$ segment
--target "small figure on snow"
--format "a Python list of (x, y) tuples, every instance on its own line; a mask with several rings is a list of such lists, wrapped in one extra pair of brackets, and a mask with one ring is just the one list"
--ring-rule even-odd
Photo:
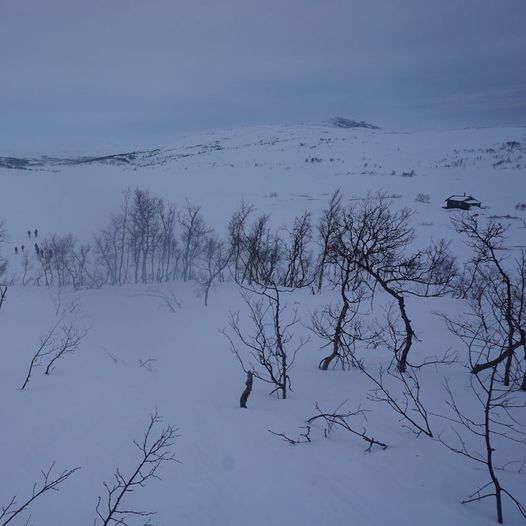
[(35, 229), (34, 232), (34, 237), (37, 238), (38, 238), (38, 229)]

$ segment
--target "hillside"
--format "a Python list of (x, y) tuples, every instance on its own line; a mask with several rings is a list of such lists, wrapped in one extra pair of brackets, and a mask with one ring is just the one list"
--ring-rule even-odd
[[(154, 149), (86, 152), (80, 155), (33, 152), (17, 156), (0, 154), (0, 217), (5, 223), (6, 237), (0, 253), (9, 263), (4, 282), (9, 285), (0, 313), (1, 356), (0, 389), (2, 426), (0, 458), (0, 506), (6, 506), (14, 494), (21, 503), (47, 468), (55, 462), (55, 472), (81, 467), (54, 492), (45, 493), (30, 506), (31, 523), (56, 526), (94, 523), (98, 496), (105, 502), (104, 480), (110, 484), (116, 468), (126, 476), (132, 473), (140, 454), (132, 441), (142, 439), (151, 414), (156, 411), (176, 429), (173, 448), (177, 462), (162, 462), (158, 476), (125, 497), (127, 509), (155, 511), (151, 524), (262, 526), (278, 521), (293, 525), (494, 525), (496, 505), (489, 499), (462, 505), (461, 501), (488, 481), (484, 467), (450, 451), (441, 441), (453, 444), (457, 438), (445, 381), (468, 416), (479, 418), (479, 404), (471, 388), (467, 346), (449, 332), (438, 313), (463, 315), (467, 302), (450, 294), (439, 297), (409, 297), (407, 303), (416, 336), (411, 353), (412, 365), (456, 355), (456, 361), (416, 368), (433, 436), (419, 435), (385, 403), (373, 400), (375, 385), (359, 367), (317, 367), (328, 352), (325, 341), (312, 331), (312, 313), (340, 298), (328, 276), (320, 293), (310, 286), (282, 292), (285, 321), (290, 322), (297, 311), (298, 322), (290, 327), (290, 349), (304, 341), (290, 374), (290, 389), (286, 401), (268, 394), (273, 388), (256, 378), (247, 409), (238, 408), (246, 377), (225, 333), (235, 340), (228, 313), (238, 313), (242, 332), (252, 331), (242, 292), (227, 270), (212, 284), (207, 307), (201, 278), (183, 280), (179, 274), (161, 283), (130, 283), (112, 285), (90, 267), (98, 234), (123, 210), (123, 192), (140, 188), (181, 213), (198, 205), (204, 221), (222, 240), (227, 238), (229, 220), (242, 201), (253, 205), (252, 218), (269, 213), (269, 230), (286, 240), (294, 218), (310, 211), (314, 227), (335, 190), (340, 189), (345, 206), (382, 191), (395, 213), (408, 206), (414, 213), (407, 219), (416, 236), (408, 245), (412, 251), (445, 237), (460, 269), (472, 254), (465, 238), (450, 227), (454, 211), (443, 209), (447, 196), (468, 193), (483, 202), (478, 217), (482, 224), (493, 218), (508, 228), (501, 254), (508, 268), (526, 247), (526, 191), (526, 129), (474, 129), (408, 133), (398, 131), (313, 125), (251, 127), (195, 134)], [(79, 245), (90, 244), (89, 273), (80, 286), (48, 286), (34, 244), (71, 233)], [(59, 360), (46, 376), (44, 359), (21, 391), (32, 358), (50, 329), (73, 323), (81, 337), (77, 350)], [(497, 436), (496, 461), (503, 486), (526, 504), (525, 443), (501, 441)], [(365, 411), (349, 419), (358, 435), (313, 421), (308, 442), (293, 445), (270, 431), (300, 440), (307, 419), (317, 414), (316, 404), (324, 411)], [(356, 356), (375, 379), (395, 360), (384, 344), (356, 343)], [(383, 321), (390, 298), (380, 293), (363, 312), (365, 323)], [(525, 393), (517, 390), (513, 416), (522, 432), (526, 424)], [(524, 525), (524, 519), (509, 500), (505, 500), (505, 524)], [(386, 384), (399, 400), (404, 399), (397, 376), (386, 375)], [(465, 444), (477, 452), (485, 447), (479, 436), (465, 434)], [(132, 516), (128, 524), (146, 524), (148, 516)], [(386, 449), (362, 440), (361, 433), (386, 445)], [(11, 524), (24, 524), (30, 512), (24, 512)], [(176, 226), (177, 248), (185, 244)], [(308, 250), (317, 251), (315, 231)]]

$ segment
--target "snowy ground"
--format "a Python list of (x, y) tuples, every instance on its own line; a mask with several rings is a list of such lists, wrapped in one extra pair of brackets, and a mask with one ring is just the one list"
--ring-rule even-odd
[[(73, 298), (79, 303), (81, 324), (91, 328), (77, 353), (60, 361), (49, 377), (37, 370), (24, 392), (19, 390), (39, 339), (54, 321), (57, 291), (34, 287), (11, 286), (0, 315), (1, 352), (0, 389), (2, 431), (0, 435), (0, 505), (5, 505), (13, 495), (26, 496), (42, 470), (55, 461), (58, 469), (82, 466), (56, 493), (45, 495), (31, 507), (32, 524), (43, 525), (93, 524), (97, 497), (117, 466), (124, 472), (131, 470), (137, 457), (132, 441), (141, 436), (154, 409), (180, 431), (174, 450), (180, 464), (165, 465), (160, 473), (162, 481), (153, 481), (131, 497), (134, 508), (158, 511), (152, 523), (170, 525), (266, 525), (281, 521), (291, 525), (482, 525), (495, 523), (493, 501), (463, 505), (459, 502), (486, 481), (486, 473), (431, 438), (413, 436), (387, 406), (366, 400), (372, 383), (358, 370), (321, 372), (317, 366), (324, 353), (320, 342), (302, 325), (296, 335), (311, 336), (292, 372), (293, 392), (286, 402), (267, 396), (268, 387), (257, 382), (247, 410), (237, 408), (245, 377), (220, 330), (228, 325), (228, 311), (244, 308), (237, 288), (229, 282), (216, 287), (206, 308), (195, 284), (170, 283), (182, 307), (171, 313), (153, 293), (166, 288), (138, 286), (63, 293), (62, 304)], [(202, 206), (205, 219), (223, 235), (229, 216), (243, 199), (272, 214), (277, 227), (306, 210), (318, 214), (335, 188), (341, 188), (346, 198), (359, 198), (381, 189), (394, 197), (395, 206), (409, 206), (416, 211), (412, 221), (422, 241), (447, 237), (461, 260), (467, 255), (463, 243), (451, 231), (443, 199), (465, 191), (484, 202), (481, 214), (501, 217), (510, 224), (509, 255), (526, 246), (525, 211), (514, 210), (517, 203), (526, 202), (526, 129), (482, 129), (419, 133), (335, 129), (321, 126), (287, 126), (238, 129), (185, 138), (148, 160), (125, 167), (99, 164), (27, 171), (0, 169), (0, 215), (6, 222), (10, 243), (2, 248), (14, 277), (21, 271), (13, 246), (32, 245), (25, 231), (38, 228), (40, 236), (71, 232), (86, 242), (120, 205), (123, 189), (138, 186), (181, 205), (187, 200)], [(461, 347), (432, 312), (461, 310), (460, 302), (447, 298), (410, 302), (413, 319), (420, 341), (414, 346), (414, 361), (452, 349), (460, 351), (461, 362), (446, 368), (426, 368), (422, 373), (423, 396), (430, 412), (446, 413), (443, 379), (447, 376), (467, 407), (474, 407)], [(390, 447), (365, 453), (366, 443), (341, 431), (324, 439), (321, 425), (314, 429), (312, 444), (289, 446), (266, 430), (297, 436), (304, 419), (315, 414), (314, 403), (331, 410), (347, 398), (350, 408), (368, 408), (367, 420), (357, 424)], [(316, 297), (303, 290), (288, 299), (290, 309), (296, 307), (305, 326), (314, 308), (332, 299), (330, 290)], [(526, 498), (526, 472), (501, 471), (502, 481), (519, 497)], [(379, 349), (361, 352), (365, 362), (373, 370), (391, 358)], [(506, 525), (524, 522), (509, 504), (505, 509)], [(507, 445), (506, 458), (525, 458), (524, 448)], [(447, 434), (448, 422), (432, 416), (432, 427)], [(430, 196), (430, 204), (414, 202), (420, 192)], [(151, 372), (138, 363), (152, 358)]]

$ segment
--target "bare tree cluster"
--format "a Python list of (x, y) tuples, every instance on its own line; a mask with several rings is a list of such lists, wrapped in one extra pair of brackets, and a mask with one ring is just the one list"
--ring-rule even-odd
[[(450, 414), (445, 416), (453, 425), (456, 442), (439, 437), (453, 451), (485, 467), (490, 480), (464, 502), (495, 498), (498, 523), (503, 521), (503, 501), (506, 496), (526, 518), (526, 508), (500, 483), (496, 458), (506, 440), (526, 446), (526, 434), (516, 413), (526, 405), (517, 395), (526, 390), (526, 252), (514, 261), (505, 256), (506, 227), (492, 219), (483, 227), (477, 215), (463, 214), (453, 218), (454, 229), (465, 238), (473, 253), (460, 277), (447, 241), (441, 240), (422, 246), (417, 245), (409, 208), (395, 209), (387, 195), (378, 194), (343, 205), (341, 192), (334, 192), (316, 224), (308, 211), (295, 219), (289, 228), (273, 229), (269, 214), (253, 217), (254, 207), (243, 202), (228, 222), (228, 237), (225, 241), (205, 223), (200, 207), (186, 202), (181, 210), (144, 190), (126, 191), (120, 212), (110, 218), (109, 225), (95, 237), (94, 246), (79, 245), (72, 235), (48, 237), (35, 247), (39, 268), (35, 283), (61, 287), (162, 283), (177, 279), (200, 283), (206, 306), (213, 284), (231, 277), (241, 287), (247, 315), (230, 313), (229, 328), (223, 331), (247, 378), (239, 406), (246, 407), (255, 379), (271, 385), (270, 394), (286, 399), (291, 389), (291, 374), (298, 351), (307, 343), (294, 334), (300, 321), (296, 310), (291, 315), (283, 298), (299, 288), (309, 287), (314, 295), (329, 287), (338, 298), (312, 314), (310, 329), (324, 341), (328, 354), (319, 362), (319, 369), (358, 367), (374, 385), (368, 400), (387, 403), (407, 428), (417, 435), (435, 436), (422, 397), (419, 367), (408, 359), (417, 334), (411, 318), (411, 298), (439, 297), (454, 292), (464, 300), (469, 312), (457, 318), (443, 316), (448, 328), (466, 345), (472, 390), (482, 412), (476, 415), (468, 414), (457, 401), (454, 391), (447, 385)], [(161, 419), (154, 414), (142, 441), (135, 443), (141, 454), (137, 467), (126, 477), (117, 469), (112, 484), (104, 483), (107, 495), (98, 499), (96, 525), (125, 524), (133, 516), (150, 523), (151, 512), (133, 511), (122, 504), (128, 495), (153, 477), (162, 463), (174, 459), (170, 449), (177, 431), (168, 426), (154, 439), (152, 432)], [(49, 375), (60, 359), (76, 350), (87, 332), (60, 316), (37, 346), (21, 389), (25, 389), (35, 369), (42, 366)], [(323, 412), (316, 406), (318, 413), (307, 420), (298, 439), (275, 433), (291, 444), (310, 442), (313, 422), (323, 422), (325, 436), (338, 426), (367, 442), (368, 448), (388, 446), (351, 424), (351, 417), (364, 416), (363, 410)], [(357, 356), (357, 345), (387, 347), (397, 368), (372, 374)], [(28, 506), (17, 507), (14, 500), (0, 512), (4, 525)], [(173, 311), (179, 306), (176, 295), (153, 291)], [(7, 266), (0, 258), (0, 309), (8, 287), (1, 281)], [(384, 310), (371, 323), (363, 321), (380, 307)], [(23, 284), (32, 262), (25, 258)], [(480, 448), (472, 447), (467, 435), (479, 440)], [(139, 364), (151, 371), (151, 359)], [(6, 236), (0, 223), (0, 243)], [(41, 494), (35, 489), (29, 503)], [(447, 357), (433, 363), (449, 364)]]
[[(200, 207), (187, 202), (179, 211), (175, 205), (152, 195), (146, 190), (138, 189), (125, 191), (120, 211), (110, 217), (108, 225), (94, 236), (93, 244), (79, 244), (73, 234), (52, 235), (35, 244), (34, 253), (26, 251), (21, 255), (22, 285), (32, 283), (52, 287), (70, 286), (76, 289), (99, 287), (105, 284), (122, 285), (129, 283), (163, 283), (179, 279), (184, 281), (195, 280), (202, 285), (206, 302), (214, 281), (222, 278), (231, 258), (230, 246), (219, 238), (205, 222)], [(0, 272), (4, 269), (0, 260)]]
[[(467, 312), (460, 316), (442, 315), (448, 329), (462, 341), (467, 351), (467, 364), (471, 373), (470, 384), (479, 408), (477, 415), (469, 411), (458, 401), (458, 395), (447, 383), (447, 390), (451, 415), (444, 417), (453, 423), (454, 439), (440, 439), (450, 450), (467, 458), (485, 468), (489, 481), (462, 502), (467, 503), (490, 498), (494, 499), (498, 524), (503, 522), (503, 505), (505, 497), (511, 501), (526, 519), (526, 507), (502, 485), (497, 471), (519, 459), (509, 459), (507, 442), (526, 446), (526, 431), (519, 416), (526, 408), (526, 402), (517, 396), (521, 390), (526, 390), (526, 376), (524, 372), (524, 360), (517, 356), (519, 350), (526, 352), (526, 255), (523, 250), (519, 258), (511, 261), (503, 255), (507, 228), (492, 218), (483, 226), (476, 215), (467, 214), (454, 217), (453, 224), (457, 232), (464, 235), (472, 251), (471, 258), (457, 284), (457, 291), (466, 303)], [(479, 445), (472, 446), (468, 440), (474, 438)]]
[(401, 373), (405, 372), (408, 364), (408, 356), (416, 336), (406, 302), (408, 296), (428, 297), (445, 295), (450, 289), (456, 270), (454, 260), (450, 253), (446, 242), (441, 240), (421, 249), (412, 249), (415, 235), (414, 230), (409, 223), (411, 213), (409, 209), (394, 210), (388, 198), (382, 194), (369, 197), (358, 204), (350, 204), (343, 214), (339, 224), (335, 227), (330, 249), (351, 266), (360, 275), (373, 297), (380, 290), (392, 299), (398, 310), (399, 320), (391, 320), (383, 330), (392, 332), (396, 337), (391, 347)]
[[(265, 214), (252, 218), (254, 207), (243, 202), (233, 214), (227, 226), (227, 239), (222, 239), (205, 221), (200, 207), (187, 201), (180, 209), (143, 189), (125, 191), (120, 211), (111, 216), (107, 226), (95, 235), (92, 244), (80, 244), (73, 234), (52, 235), (35, 244), (34, 252), (26, 251), (20, 255), (22, 285), (32, 283), (52, 287), (72, 286), (76, 289), (135, 283), (152, 284), (177, 280), (196, 281), (201, 285), (206, 303), (214, 283), (231, 275), (236, 282), (244, 285), (276, 283), (283, 287), (291, 288), (308, 287), (316, 281), (320, 287), (324, 271), (324, 257), (314, 257), (315, 246), (311, 213), (307, 212), (294, 219), (289, 229), (285, 226), (277, 230), (272, 229), (270, 215)], [(320, 225), (318, 229), (332, 229), (334, 218), (329, 213), (327, 226)]]
[[(86, 244), (78, 245), (77, 241), (71, 233), (63, 236), (53, 235), (43, 240), (38, 248), (36, 255), (40, 270), (34, 280), (38, 283), (44, 282), (45, 286), (55, 286), (60, 287), (71, 286), (77, 289), (89, 286), (97, 286), (98, 280), (90, 266), (89, 261), (91, 247)], [(23, 266), (24, 270), (23, 282), (26, 282), (26, 275), (30, 265), (28, 255), (24, 254)]]
[(166, 204), (162, 199), (152, 196), (148, 191), (136, 188), (132, 193), (129, 189), (125, 194), (120, 212), (112, 216), (107, 227), (95, 236), (95, 250), (98, 264), (103, 269), (106, 283), (113, 284), (162, 282), (174, 279), (180, 259), (177, 239), (175, 233), (178, 218), (174, 203)]
[(235, 212), (229, 224), (230, 242), (233, 255), (234, 277), (238, 283), (250, 285), (254, 283), (268, 284), (275, 279), (282, 256), (282, 241), (271, 229), (269, 225), (270, 215), (262, 215), (256, 218), (250, 227), (247, 223), (249, 214), (252, 208), (242, 204), (241, 209)]
[(307, 212), (299, 217), (295, 218), (287, 236), (281, 235), (277, 232), (273, 231), (270, 225), (270, 216), (266, 214), (256, 217), (250, 225), (249, 220), (254, 208), (246, 203), (242, 203), (240, 208), (234, 212), (229, 223), (228, 227), (231, 256), (231, 274), (236, 282), (248, 286), (256, 285), (271, 286), (275, 284), (285, 288), (299, 288), (311, 285), (315, 277), (315, 271), (312, 242), (312, 225), (311, 214)]
[[(456, 319), (446, 318), (447, 326), (467, 344), (478, 351), (479, 356), (472, 368), (474, 375), (502, 364), (504, 368), (503, 381), (506, 386), (513, 384), (526, 391), (526, 294), (526, 251), (522, 251), (518, 259), (511, 260), (503, 255), (506, 227), (492, 219), (486, 226), (481, 226), (476, 215), (458, 216), (454, 219), (454, 225), (457, 231), (465, 235), (472, 250), (472, 256), (461, 279), (459, 288), (469, 307), (472, 316)], [(522, 358), (517, 355), (522, 351)]]

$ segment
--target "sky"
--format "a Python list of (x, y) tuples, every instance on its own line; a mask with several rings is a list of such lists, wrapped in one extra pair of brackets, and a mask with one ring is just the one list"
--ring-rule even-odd
[(0, 0), (0, 155), (17, 148), (52, 151), (113, 143), (151, 145), (191, 131), (263, 124), (318, 123), (334, 116), (362, 119), (388, 129), (426, 129), (474, 126), (526, 126), (526, 0), (134, 0)]

